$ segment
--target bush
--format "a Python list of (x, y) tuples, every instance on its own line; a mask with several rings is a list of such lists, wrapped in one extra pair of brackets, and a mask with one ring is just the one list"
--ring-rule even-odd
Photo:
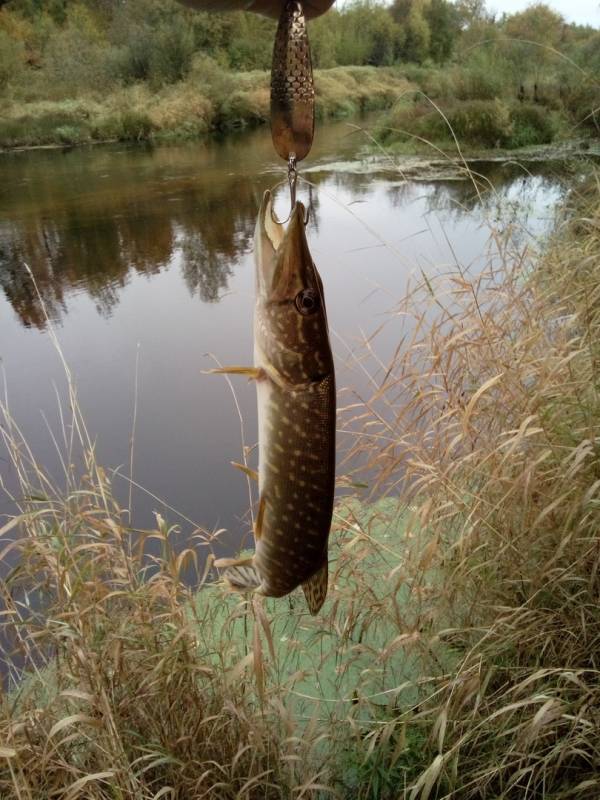
[(382, 120), (375, 131), (384, 143), (392, 143), (399, 140), (413, 142), (420, 140), (442, 142), (450, 140), (450, 132), (444, 120), (431, 104), (419, 94), (412, 95), (408, 94), (397, 103), (389, 113)]
[(477, 100), (458, 104), (448, 112), (448, 118), (455, 135), (459, 141), (478, 146), (492, 148), (506, 145), (510, 139), (512, 132), (512, 126), (508, 106), (499, 101), (492, 101)]
[(68, 145), (79, 144), (89, 139), (89, 130), (85, 127), (81, 127), (73, 125), (64, 125), (55, 129), (54, 136), (59, 143)]
[(0, 29), (0, 93), (5, 92), (10, 84), (17, 82), (24, 73), (25, 59), (25, 51), (22, 42), (13, 39), (4, 31)]
[(174, 135), (186, 137), (199, 135), (208, 131), (212, 123), (214, 110), (212, 104), (200, 91), (198, 86), (185, 82), (164, 88), (161, 92), (145, 104), (146, 109), (153, 128), (157, 133), (170, 133)]
[(91, 133), (91, 127), (80, 109), (76, 107), (70, 108), (62, 104), (55, 110), (40, 112), (35, 116), (24, 115), (13, 119), (5, 119), (0, 122), (0, 145), (6, 147), (52, 144), (74, 144), (89, 140)]
[(554, 113), (538, 105), (517, 103), (513, 106), (510, 113), (510, 117), (513, 129), (508, 141), (508, 147), (518, 147), (538, 145), (551, 143), (560, 131), (561, 126), (559, 117)]
[(95, 90), (101, 87), (104, 91), (109, 86), (114, 83), (117, 76), (115, 67), (118, 53), (115, 48), (109, 46), (100, 33), (90, 12), (85, 7), (74, 5), (69, 11), (66, 25), (49, 38), (43, 54), (44, 77), (48, 95), (75, 96), (85, 90)]
[(501, 97), (512, 90), (512, 83), (506, 74), (504, 61), (485, 51), (470, 59), (464, 67), (456, 67), (450, 72), (455, 95), (459, 100), (493, 100)]
[(123, 111), (120, 117), (120, 130), (117, 138), (126, 141), (140, 141), (148, 139), (153, 131), (153, 127), (151, 119), (146, 113), (135, 110)]
[(149, 77), (155, 85), (174, 83), (183, 80), (190, 71), (194, 49), (194, 42), (192, 30), (181, 17), (177, 16), (161, 24), (153, 34), (151, 43), (152, 47), (149, 57)]

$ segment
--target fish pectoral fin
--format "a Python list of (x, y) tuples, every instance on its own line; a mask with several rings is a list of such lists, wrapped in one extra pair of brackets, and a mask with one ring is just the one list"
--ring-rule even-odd
[(203, 371), (204, 374), (222, 374), (243, 375), (247, 376), (249, 380), (262, 380), (266, 375), (263, 369), (258, 367), (230, 366), (219, 368), (215, 368)]
[(253, 564), (253, 557), (239, 559), (241, 558), (223, 558), (215, 560), (213, 563), (214, 566), (219, 569), (242, 566), (249, 566)]
[(234, 461), (230, 461), (231, 465), (243, 472), (246, 475), (253, 480), (258, 482), (258, 473), (251, 468), (245, 465)]
[(328, 585), (328, 562), (326, 556), (322, 566), (306, 581), (302, 583), (302, 587), (311, 615), (316, 615), (321, 608), (326, 598)]
[(262, 535), (262, 528), (264, 519), (264, 515), (266, 506), (265, 496), (261, 495), (259, 502), (258, 510), (256, 520), (254, 526), (254, 533), (255, 541), (258, 542)]
[(241, 565), (237, 566), (232, 566), (227, 568), (223, 576), (232, 588), (238, 591), (256, 591), (262, 585), (262, 580), (258, 572), (254, 566), (248, 565)]

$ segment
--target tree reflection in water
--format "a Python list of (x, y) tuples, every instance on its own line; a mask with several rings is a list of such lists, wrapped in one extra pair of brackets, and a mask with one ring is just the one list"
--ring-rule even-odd
[[(220, 298), (241, 255), (251, 247), (256, 215), (262, 192), (274, 183), (273, 175), (256, 172), (249, 174), (227, 170), (231, 163), (218, 164), (219, 148), (215, 148), (204, 170), (193, 163), (194, 150), (187, 147), (114, 152), (114, 164), (107, 164), (107, 150), (99, 154), (100, 166), (94, 152), (70, 153), (61, 162), (55, 154), (28, 154), (8, 164), (7, 185), (14, 187), (10, 197), (0, 197), (0, 210), (5, 221), (0, 224), (0, 286), (24, 326), (44, 328), (45, 314), (23, 264), (30, 267), (49, 315), (56, 320), (68, 311), (68, 294), (84, 290), (94, 301), (100, 314), (109, 316), (133, 272), (151, 274), (179, 265), (189, 292), (205, 302), (216, 302)], [(65, 168), (65, 161), (71, 159), (71, 170)]]
[[(85, 291), (92, 298), (100, 314), (109, 316), (133, 273), (152, 274), (179, 266), (189, 292), (204, 302), (217, 302), (225, 291), (240, 256), (251, 249), (256, 214), (262, 192), (281, 178), (281, 172), (265, 171), (265, 165), (275, 167), (268, 138), (264, 135), (245, 138), (242, 155), (234, 140), (222, 145), (189, 145), (156, 149), (112, 147), (70, 152), (61, 156), (54, 152), (20, 154), (6, 159), (3, 165), (5, 193), (0, 196), (0, 286), (24, 326), (44, 329), (45, 314), (23, 264), (28, 263), (49, 315), (57, 320), (68, 311), (70, 293)], [(481, 200), (470, 181), (456, 181), (437, 185), (428, 195), (428, 207), (460, 216), (471, 213)], [(348, 171), (333, 173), (333, 187), (350, 190), (355, 198), (366, 197), (377, 177)], [(388, 194), (391, 205), (400, 208), (419, 187), (398, 181), (389, 185)], [(517, 175), (489, 165), (485, 170), (492, 185), (517, 180)], [(317, 232), (319, 227), (318, 192), (311, 193), (311, 224)], [(316, 171), (306, 176), (317, 186), (326, 178), (332, 181), (332, 172)], [(484, 203), (494, 203), (494, 192), (486, 192)]]

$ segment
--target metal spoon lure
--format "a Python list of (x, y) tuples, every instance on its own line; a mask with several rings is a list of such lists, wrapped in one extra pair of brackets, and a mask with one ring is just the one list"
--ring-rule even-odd
[(315, 95), (311, 56), (304, 11), (299, 0), (289, 0), (282, 9), (276, 34), (273, 54), (271, 76), (271, 105), (270, 109), (272, 141), (277, 154), (288, 163), (288, 178), (292, 213), (296, 197), (297, 163), (306, 157), (311, 148), (314, 135), (314, 107)]

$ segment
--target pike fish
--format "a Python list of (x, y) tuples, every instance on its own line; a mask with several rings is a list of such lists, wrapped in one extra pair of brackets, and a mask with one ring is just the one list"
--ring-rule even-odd
[(266, 191), (260, 210), (255, 233), (256, 295), (254, 326), (254, 368), (228, 367), (212, 371), (245, 374), (256, 380), (259, 427), (259, 503), (255, 526), (255, 554), (250, 560), (221, 559), (215, 565), (228, 568), (223, 575), (234, 589), (253, 590), (265, 596), (282, 597), (301, 584), (311, 613), (316, 615), (325, 600), (328, 580), (328, 539), (332, 517), (335, 475), (335, 379), (322, 282), (310, 254), (305, 233), (305, 208), (299, 201), (295, 204), (287, 229), (272, 219), (272, 194)]

